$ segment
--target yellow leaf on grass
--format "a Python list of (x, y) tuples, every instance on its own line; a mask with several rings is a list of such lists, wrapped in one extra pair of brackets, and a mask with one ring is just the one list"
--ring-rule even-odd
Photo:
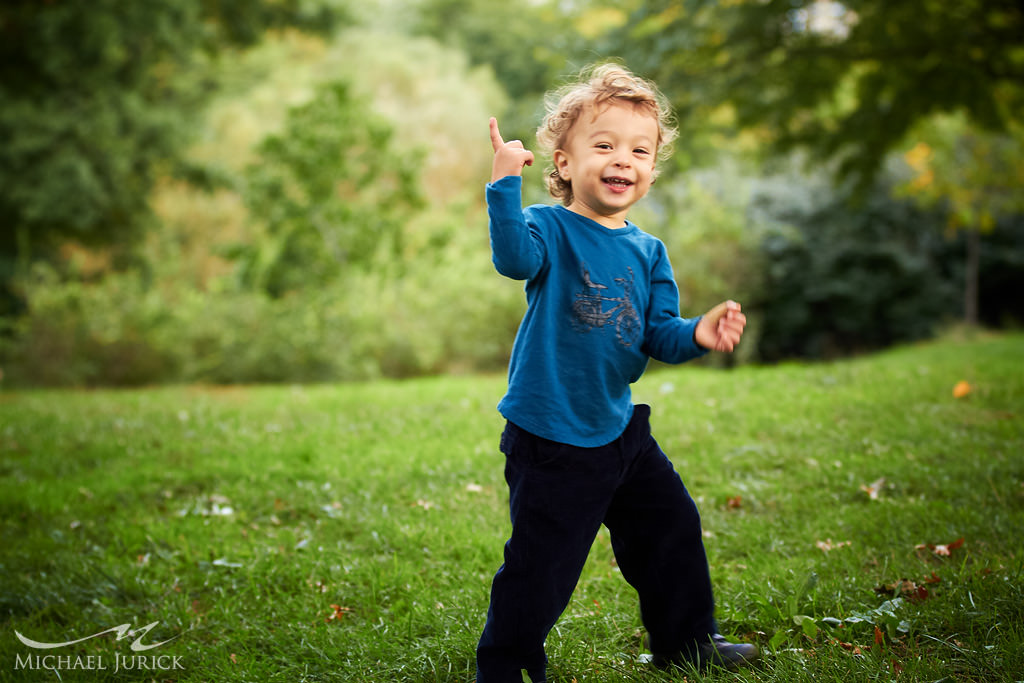
[(967, 381), (960, 381), (954, 386), (953, 390), (953, 394), (954, 398), (962, 398), (967, 396), (971, 392), (972, 388)]

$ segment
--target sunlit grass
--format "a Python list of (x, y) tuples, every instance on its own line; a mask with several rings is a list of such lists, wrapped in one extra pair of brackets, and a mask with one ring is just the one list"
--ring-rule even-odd
[[(182, 669), (152, 672), (61, 670), (61, 680), (288, 681), (470, 681), (489, 588), (508, 530), (503, 463), (496, 446), (502, 419), (493, 411), (505, 379), (495, 376), (307, 387), (169, 388), (124, 392), (31, 392), (0, 394), (0, 619), (0, 680), (56, 680), (51, 672), (14, 671), (17, 656), (33, 652), (15, 639), (14, 630), (41, 642), (68, 642), (127, 622), (136, 627), (159, 621), (145, 642), (176, 639), (150, 652), (179, 656)], [(766, 656), (759, 668), (739, 674), (713, 673), (706, 680), (809, 681), (891, 680), (1014, 681), (1024, 679), (1024, 594), (1020, 532), (1024, 525), (1024, 337), (1011, 335), (922, 345), (846, 362), (719, 371), (689, 367), (653, 371), (636, 387), (635, 400), (652, 404), (654, 432), (701, 506), (722, 631), (760, 644)], [(617, 571), (606, 534), (600, 534), (572, 602), (547, 643), (553, 681), (699, 680), (693, 672), (661, 673), (638, 661), (644, 640), (634, 596)], [(131, 655), (130, 640), (105, 636), (60, 650), (79, 655)], [(965, 541), (944, 557), (927, 547)], [(951, 390), (962, 379), (973, 391), (957, 400)]]

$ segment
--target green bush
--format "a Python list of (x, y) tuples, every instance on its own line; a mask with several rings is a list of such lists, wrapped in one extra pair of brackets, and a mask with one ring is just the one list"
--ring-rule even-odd
[(6, 375), (12, 382), (51, 386), (110, 384), (115, 385), (140, 385), (164, 380), (177, 374), (180, 356), (168, 334), (174, 327), (170, 310), (155, 292), (146, 290), (135, 275), (114, 275), (105, 279), (102, 285), (88, 284), (77, 280), (61, 281), (53, 269), (39, 265), (27, 285), (27, 311), (14, 322), (3, 344), (3, 362)]
[(276, 298), (262, 292), (225, 288), (202, 291), (188, 284), (147, 285), (138, 273), (112, 273), (97, 282), (60, 279), (52, 269), (40, 269), (23, 287), (28, 311), (9, 328), (0, 345), (0, 361), (10, 384), (47, 386), (118, 386), (176, 382), (229, 383), (311, 382), (411, 376), (452, 371), (494, 371), (505, 367), (524, 301), (520, 284), (503, 279), (492, 270), (483, 229), (475, 249), (432, 252), (408, 264), (398, 273), (385, 268), (352, 275), (327, 286), (307, 289)]
[(962, 276), (955, 244), (943, 235), (944, 217), (939, 211), (921, 209), (909, 201), (893, 199), (882, 187), (858, 204), (830, 190), (809, 184), (795, 186), (781, 178), (760, 188), (752, 200), (753, 218), (768, 225), (760, 247), (764, 266), (764, 286), (755, 302), (763, 321), (757, 348), (762, 359), (772, 361), (790, 357), (826, 358), (886, 347), (894, 343), (925, 338), (962, 311)]

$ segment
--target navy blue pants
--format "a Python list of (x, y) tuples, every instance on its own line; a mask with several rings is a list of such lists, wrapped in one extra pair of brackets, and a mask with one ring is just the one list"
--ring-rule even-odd
[(638, 405), (626, 430), (612, 443), (596, 448), (576, 447), (543, 439), (508, 422), (500, 446), (506, 457), (505, 477), (509, 487), (512, 533), (504, 548), (504, 563), (494, 577), (486, 624), (477, 649), (477, 683), (522, 683), (521, 669), (526, 669), (534, 682), (545, 680), (546, 659), (544, 639), (568, 604), (601, 523), (608, 527), (616, 560), (625, 580), (638, 592), (641, 615), (655, 654), (692, 653), (697, 643), (716, 631), (711, 584), (697, 507), (673, 467), (650, 433), (648, 405)]

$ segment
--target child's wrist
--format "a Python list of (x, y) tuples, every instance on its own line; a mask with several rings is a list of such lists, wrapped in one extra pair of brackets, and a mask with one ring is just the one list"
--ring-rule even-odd
[(505, 181), (513, 183), (520, 183), (522, 180), (522, 176), (515, 174), (509, 174), (496, 178), (492, 178), (489, 184), (492, 185), (502, 184), (504, 180)]

